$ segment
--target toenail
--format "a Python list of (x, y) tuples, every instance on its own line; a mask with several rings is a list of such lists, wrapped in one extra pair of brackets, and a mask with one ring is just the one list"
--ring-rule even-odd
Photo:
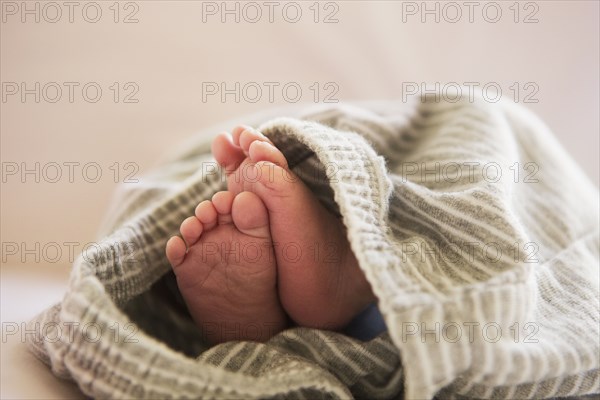
[(256, 141), (251, 144), (251, 148), (253, 146), (264, 146), (270, 149), (271, 150), (277, 150), (277, 148), (273, 145), (270, 143), (266, 141)]
[(251, 133), (253, 133), (259, 136), (259, 137), (266, 138), (266, 137), (263, 133), (256, 129), (252, 127), (247, 127), (246, 130)]

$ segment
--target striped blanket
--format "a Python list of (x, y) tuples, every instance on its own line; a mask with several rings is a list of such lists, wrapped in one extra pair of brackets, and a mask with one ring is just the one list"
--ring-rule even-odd
[(507, 102), (491, 104), (480, 97), (451, 103), (428, 97), (416, 97), (408, 102), (384, 102), (323, 107), (285, 113), (286, 118), (261, 117), (237, 122), (255, 124), (283, 151), (292, 167), (329, 209), (342, 215), (351, 246), (374, 291), (388, 330), (370, 341), (362, 341), (340, 333), (298, 327), (284, 331), (266, 343), (230, 342), (207, 348), (182, 305), (164, 252), (165, 243), (199, 202), (225, 187), (225, 180), (211, 157), (206, 136), (195, 138), (152, 173), (136, 184), (124, 184), (106, 223), (102, 240), (75, 261), (64, 300), (40, 314), (29, 326), (43, 333), (28, 336), (33, 353), (49, 364), (56, 375), (75, 380), (84, 393), (97, 398), (367, 398), (371, 399), (484, 398), (502, 399), (580, 396), (599, 392), (599, 193), (542, 123), (523, 108)]

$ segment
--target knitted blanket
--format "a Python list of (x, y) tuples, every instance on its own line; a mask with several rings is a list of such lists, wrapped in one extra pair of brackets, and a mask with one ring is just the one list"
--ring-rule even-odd
[(341, 214), (352, 248), (375, 293), (388, 330), (370, 341), (362, 341), (340, 333), (297, 327), (282, 332), (266, 343), (229, 342), (208, 348), (181, 303), (164, 251), (165, 243), (199, 202), (226, 188), (225, 179), (212, 158), (206, 138), (195, 139), (162, 166), (136, 184), (124, 184), (98, 245), (89, 247), (74, 263), (67, 292), (61, 303), (49, 308), (29, 324), (41, 334), (28, 336), (33, 353), (50, 365), (55, 375), (75, 380), (85, 395), (107, 398), (367, 398), (371, 399), (484, 398), (500, 399), (566, 397), (600, 392), (599, 356), (599, 193), (539, 120), (521, 107), (507, 102), (491, 104), (478, 97), (450, 103), (428, 95), (405, 102), (368, 103), (363, 107), (337, 105), (289, 114), (284, 118), (237, 121), (256, 125), (283, 151), (291, 166), (330, 211)]

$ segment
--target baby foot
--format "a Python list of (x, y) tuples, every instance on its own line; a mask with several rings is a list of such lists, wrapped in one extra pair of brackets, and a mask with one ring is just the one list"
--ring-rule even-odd
[(176, 276), (178, 286), (195, 322), (202, 330), (204, 338), (211, 343), (219, 343), (231, 340), (249, 340), (264, 341), (286, 327), (287, 318), (278, 300), (276, 267), (269, 226), (269, 215), (262, 200), (254, 193), (246, 192), (235, 195), (231, 192), (217, 192), (210, 201), (203, 201), (196, 208), (195, 215), (183, 220), (180, 229), (181, 237), (173, 236), (166, 245), (166, 254)]
[(326, 329), (341, 329), (376, 299), (350, 247), (342, 221), (326, 210), (304, 183), (290, 170), (283, 154), (263, 134), (244, 126), (234, 129), (232, 137), (222, 133), (213, 144), (213, 156), (226, 171), (230, 191), (251, 191), (263, 200), (269, 213), (270, 226), (277, 263), (278, 285), (280, 301), (289, 316), (298, 324), (302, 326)]

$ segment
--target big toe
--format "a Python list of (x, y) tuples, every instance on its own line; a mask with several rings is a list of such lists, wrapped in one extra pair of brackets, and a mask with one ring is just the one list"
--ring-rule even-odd
[(225, 171), (227, 175), (233, 174), (245, 158), (246, 156), (241, 148), (233, 143), (232, 137), (227, 133), (221, 133), (213, 140), (211, 148), (213, 155), (218, 163)]
[(269, 221), (269, 215), (265, 205), (259, 196), (251, 192), (242, 192), (235, 197), (232, 207), (232, 218), (235, 225), (238, 230), (247, 235), (259, 238), (270, 238)]
[(289, 230), (293, 227), (298, 227), (298, 216), (307, 215), (313, 216), (316, 221), (320, 221), (322, 210), (319, 202), (315, 196), (299, 177), (289, 170), (267, 161), (260, 161), (255, 164), (253, 182), (250, 189), (264, 202), (269, 214), (271, 228), (280, 231), (280, 229)]
[(270, 161), (260, 161), (255, 164), (252, 174), (253, 190), (266, 204), (268, 209), (272, 211), (269, 205), (272, 201), (283, 198), (286, 198), (293, 202), (300, 201), (304, 201), (305, 197), (311, 194), (301, 180), (290, 170)]
[(232, 133), (232, 139), (234, 144), (238, 146), (248, 155), (250, 145), (255, 141), (262, 141), (266, 142), (271, 143), (269, 139), (263, 134), (259, 131), (251, 127), (243, 125), (235, 127)]
[(262, 161), (267, 161), (277, 165), (285, 169), (288, 169), (288, 164), (286, 159), (282, 152), (276, 147), (272, 144), (266, 141), (262, 141), (256, 140), (251, 143), (248, 150), (249, 156), (252, 161), (256, 163)]

